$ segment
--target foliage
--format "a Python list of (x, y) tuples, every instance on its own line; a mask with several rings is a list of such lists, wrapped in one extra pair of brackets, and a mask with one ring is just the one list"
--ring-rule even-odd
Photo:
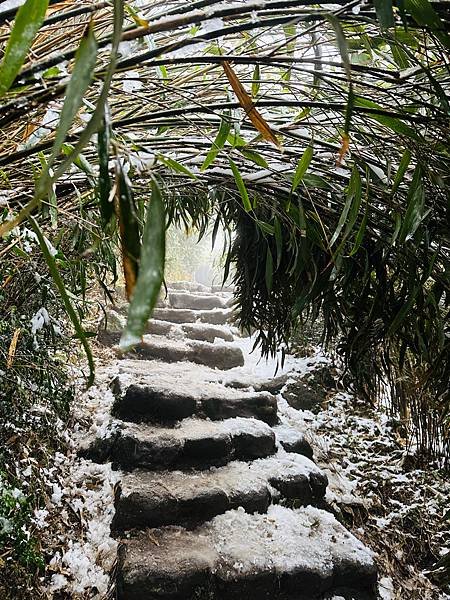
[[(8, 245), (11, 228), (32, 213), (44, 230), (48, 218), (66, 234), (66, 221), (73, 219), (96, 240), (92, 255), (107, 256), (119, 233), (130, 296), (145, 252), (140, 244), (152, 178), (159, 177), (167, 223), (200, 230), (224, 228), (226, 239), (225, 276), (233, 266), (240, 327), (258, 331), (258, 342), (267, 354), (289, 341), (300, 317), (323, 315), (325, 344), (335, 343), (359, 391), (372, 401), (389, 385), (393, 412), (431, 420), (438, 443), (427, 450), (448, 453), (446, 378), (449, 345), (444, 333), (448, 302), (448, 245), (445, 241), (449, 162), (448, 127), (448, 7), (445, 3), (411, 0), (397, 4), (384, 0), (368, 5), (306, 4), (300, 0), (286, 0), (283, 6), (276, 2), (210, 3), (114, 3), (114, 7), (86, 3), (74, 12), (70, 4), (50, 10), (33, 45), (33, 58), (25, 64), (0, 106), (0, 126), (5, 134), (0, 150), (0, 166), (5, 186), (2, 198), (7, 208), (0, 230)], [(423, 389), (424, 404), (413, 404), (413, 381)], [(66, 30), (63, 40), (54, 33), (62, 23)], [(57, 154), (63, 140), (69, 153)], [(100, 130), (97, 144), (92, 135)]]
[(14, 254), (0, 264), (0, 423), (0, 544), (1, 548), (0, 575), (0, 595), (9, 599), (11, 590), (25, 599), (42, 573), (45, 551), (40, 531), (35, 520), (35, 510), (45, 508), (48, 494), (44, 473), (45, 469), (50, 467), (53, 452), (64, 449), (64, 430), (68, 417), (72, 391), (67, 371), (68, 351), (71, 345), (61, 321), (62, 307), (53, 290), (46, 266), (30, 230), (26, 230), (25, 242), (16, 241)]

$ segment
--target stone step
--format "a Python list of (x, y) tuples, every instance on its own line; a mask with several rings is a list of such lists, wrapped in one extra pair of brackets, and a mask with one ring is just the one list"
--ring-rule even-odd
[[(162, 321), (155, 319), (150, 319), (146, 326), (145, 333), (164, 336), (174, 339), (183, 339), (185, 338), (213, 343), (217, 339), (221, 339), (228, 342), (232, 342), (234, 338), (229, 326), (223, 325), (217, 325), (215, 326), (201, 323), (177, 324), (167, 321)], [(122, 332), (126, 325), (126, 317), (123, 310), (118, 306), (117, 309), (109, 308), (106, 309), (106, 318), (102, 320), (99, 330), (99, 340), (106, 345), (118, 344)]]
[(180, 324), (200, 322), (213, 325), (224, 325), (228, 323), (232, 316), (233, 312), (231, 308), (204, 310), (182, 309), (166, 307), (168, 308), (155, 308), (152, 315), (154, 319)]
[(119, 600), (289, 600), (313, 600), (343, 593), (345, 598), (363, 597), (375, 600), (376, 568), (372, 552), (351, 534), (329, 513), (311, 506), (295, 509), (274, 505), (268, 508), (267, 514), (248, 514), (241, 508), (224, 513), (192, 531), (177, 527), (149, 529), (125, 540), (119, 551), (117, 594)]
[(180, 324), (187, 323), (193, 323), (197, 321), (198, 316), (198, 312), (190, 309), (180, 310), (182, 309), (168, 308), (155, 308), (152, 315), (152, 318), (157, 320)]
[(145, 359), (155, 359), (170, 362), (187, 361), (222, 370), (226, 370), (245, 365), (242, 350), (238, 347), (221, 343), (217, 343), (213, 344), (194, 340), (177, 340), (169, 339), (164, 336), (148, 335), (144, 335), (142, 340), (128, 356), (136, 355)]
[(185, 324), (181, 325), (181, 328), (186, 337), (190, 339), (209, 342), (213, 342), (217, 339), (221, 339), (228, 342), (231, 342), (235, 339), (229, 327), (225, 325), (210, 325), (206, 323), (192, 323), (190, 324)]
[(275, 396), (267, 392), (253, 392), (226, 387), (218, 382), (209, 382), (189, 376), (181, 370), (181, 378), (174, 369), (159, 376), (157, 370), (152, 372), (151, 366), (143, 372), (119, 373), (114, 379), (111, 386), (116, 399), (113, 411), (114, 415), (126, 421), (141, 422), (163, 422), (177, 421), (193, 415), (214, 420), (218, 420), (233, 417), (253, 417), (274, 425), (277, 420), (277, 401)]
[(175, 282), (167, 283), (167, 288), (169, 289), (190, 291), (191, 292), (204, 292), (211, 293), (211, 289), (207, 286), (200, 283), (188, 281), (179, 281)]
[(170, 384), (176, 378), (180, 383), (188, 379), (196, 381), (221, 383), (227, 387), (248, 391), (267, 391), (274, 394), (278, 393), (283, 386), (289, 374), (284, 375), (271, 379), (266, 379), (243, 372), (238, 369), (226, 371), (217, 370), (204, 365), (187, 362), (178, 362), (168, 363), (157, 360), (150, 360), (123, 358), (115, 362), (112, 366), (112, 372), (131, 375), (136, 378), (151, 376), (152, 378), (166, 381)]
[(133, 469), (139, 468), (152, 470), (198, 468), (202, 469), (226, 464), (232, 460), (251, 460), (268, 456), (276, 452), (275, 434), (268, 425), (258, 420), (238, 417), (221, 421), (211, 421), (192, 418), (185, 419), (179, 423), (177, 427), (158, 427), (140, 424), (125, 424), (117, 421), (104, 437), (84, 440), (80, 445), (79, 454), (96, 462), (112, 462), (114, 468)]
[(169, 303), (172, 308), (181, 309), (208, 310), (226, 307), (226, 300), (217, 295), (209, 294), (198, 294), (179, 291), (181, 292), (169, 292)]
[(115, 515), (112, 528), (116, 531), (123, 531), (133, 528), (158, 527), (168, 525), (194, 526), (228, 510), (242, 507), (248, 512), (265, 512), (271, 503), (282, 498), (295, 501), (297, 505), (305, 505), (323, 500), (327, 484), (327, 478), (314, 463), (305, 457), (280, 451), (276, 456), (256, 460), (250, 463), (234, 461), (223, 467), (187, 473), (177, 471), (167, 472), (134, 471), (122, 477), (120, 485), (116, 488)]

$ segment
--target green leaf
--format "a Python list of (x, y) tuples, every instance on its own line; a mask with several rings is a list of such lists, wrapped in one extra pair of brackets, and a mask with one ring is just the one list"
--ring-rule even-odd
[(192, 179), (196, 180), (197, 176), (191, 171), (186, 167), (177, 161), (169, 157), (166, 157), (162, 155), (158, 155), (159, 160), (172, 170), (176, 172), (181, 173), (186, 175)]
[[(421, 141), (421, 136), (413, 129), (407, 125), (400, 119), (386, 115), (370, 114), (368, 116), (383, 125), (387, 127), (396, 133), (407, 136), (417, 141)], [(383, 107), (365, 98), (358, 96), (354, 96), (354, 102), (355, 106), (385, 110)]]
[(126, 287), (127, 297), (130, 298), (136, 283), (138, 274), (139, 260), (141, 250), (139, 226), (137, 218), (136, 210), (130, 183), (124, 171), (121, 163), (117, 160), (116, 167), (116, 174), (118, 218), (119, 220), (123, 267)]
[(419, 165), (417, 165), (413, 175), (413, 178), (408, 193), (408, 204), (399, 234), (398, 238), (400, 243), (403, 243), (409, 239), (412, 238), (417, 229), (425, 216), (424, 211), (425, 192), (422, 179), (422, 171)]
[(275, 215), (274, 222), (274, 231), (276, 244), (277, 254), (277, 270), (279, 267), (281, 262), (282, 256), (282, 252), (283, 242), (281, 225), (279, 219)]
[(267, 246), (266, 260), (265, 267), (265, 282), (267, 290), (270, 293), (272, 289), (273, 279), (273, 259), (271, 251), (269, 246)]
[(97, 54), (97, 44), (92, 25), (90, 25), (87, 30), (81, 41), (75, 56), (75, 62), (71, 78), (67, 86), (64, 104), (61, 112), (59, 124), (56, 134), (51, 156), (50, 163), (58, 156), (67, 134), (80, 107), (81, 107), (83, 98), (92, 80)]
[[(354, 166), (347, 191), (345, 204), (339, 219), (335, 232), (334, 232), (329, 244), (331, 247), (337, 239), (343, 227), (347, 223), (347, 235), (356, 221), (361, 199), (361, 179), (356, 166)], [(347, 218), (351, 209), (352, 209), (352, 213), (348, 223), (347, 222)]]
[(0, 67), (0, 97), (4, 95), (10, 88), (18, 74), (26, 58), (33, 41), (44, 20), (45, 15), (48, 5), (48, 0), (28, 0), (18, 9), (11, 34), (8, 41)]
[(258, 153), (252, 150), (242, 149), (244, 148), (238, 148), (242, 155), (256, 164), (264, 168), (268, 168), (268, 164), (264, 158)]
[(322, 177), (316, 174), (312, 173), (305, 173), (302, 179), (305, 186), (309, 188), (328, 189), (332, 189), (332, 186)]
[[(88, 176), (94, 176), (94, 170), (92, 166), (84, 155), (80, 153), (73, 162), (75, 166), (76, 166)], [(74, 146), (68, 143), (64, 143), (61, 149), (63, 154), (68, 155), (73, 152)]]
[(399, 186), (403, 179), (409, 165), (411, 158), (411, 152), (407, 148), (403, 154), (395, 177), (392, 189), (392, 195), (396, 192)]
[(225, 111), (222, 117), (221, 122), (218, 133), (202, 165), (200, 170), (203, 171), (207, 169), (210, 164), (214, 161), (220, 151), (223, 147), (229, 135), (231, 127), (230, 111)]
[(377, 16), (380, 26), (384, 29), (394, 26), (395, 22), (394, 20), (392, 0), (374, 0), (374, 4)]
[(298, 162), (293, 178), (292, 183), (292, 192), (294, 192), (302, 180), (310, 164), (313, 154), (313, 150), (312, 146), (308, 146), (305, 150), (301, 158)]
[(404, 0), (405, 9), (409, 12), (418, 24), (429, 28), (447, 48), (450, 48), (450, 37), (446, 31), (446, 27), (428, 0)]
[(238, 168), (234, 162), (230, 157), (229, 162), (239, 191), (241, 196), (244, 208), (246, 212), (250, 212), (252, 209), (252, 207), (246, 187)]
[(139, 274), (131, 300), (128, 312), (127, 324), (120, 341), (120, 350), (128, 351), (141, 340), (148, 320), (156, 304), (163, 279), (165, 258), (165, 211), (160, 189), (157, 183), (153, 179), (151, 200), (148, 205), (142, 240), (142, 245)]
[(252, 97), (255, 98), (258, 94), (260, 87), (260, 65), (256, 64), (254, 68), (254, 70), (252, 80), (252, 88), (251, 86), (252, 93)]
[(110, 221), (114, 213), (114, 206), (112, 201), (110, 201), (111, 185), (111, 181), (109, 171), (109, 155), (110, 133), (110, 127), (105, 113), (101, 126), (98, 132), (97, 141), (99, 168), (99, 175), (97, 187), (98, 198), (103, 225), (106, 226)]
[(353, 247), (348, 256), (353, 256), (359, 249), (363, 240), (368, 220), (368, 203), (366, 200), (366, 206), (364, 215), (357, 233), (355, 239)]
[(86, 354), (90, 373), (88, 381), (88, 386), (93, 385), (95, 374), (95, 366), (91, 350), (85, 334), (76, 312), (71, 303), (67, 292), (58, 270), (55, 260), (49, 250), (46, 239), (34, 218), (30, 215), (28, 218), (36, 235), (43, 255), (47, 264), (50, 273), (63, 301), (67, 313), (74, 327), (76, 333), (81, 342)]
[(266, 222), (258, 219), (257, 221), (257, 225), (259, 226), (261, 230), (270, 235), (274, 235), (275, 230), (273, 226)]

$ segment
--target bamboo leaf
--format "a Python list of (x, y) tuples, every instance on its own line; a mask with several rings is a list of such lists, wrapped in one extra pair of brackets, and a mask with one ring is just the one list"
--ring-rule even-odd
[(196, 180), (197, 176), (191, 171), (186, 167), (177, 161), (169, 157), (166, 157), (162, 155), (158, 155), (159, 160), (168, 167), (174, 171), (186, 175), (190, 178)]
[(92, 80), (97, 56), (97, 45), (92, 24), (90, 24), (85, 33), (81, 41), (75, 57), (75, 62), (71, 78), (67, 86), (64, 104), (61, 112), (59, 124), (56, 134), (51, 156), (50, 163), (58, 156), (67, 134), (80, 107), (81, 107), (83, 98)]
[(354, 167), (347, 192), (346, 196), (346, 200), (341, 214), (336, 228), (330, 241), (330, 247), (334, 244), (347, 221), (347, 217), (352, 206), (355, 200), (358, 209), (361, 198), (361, 180), (356, 167)]
[(257, 110), (251, 98), (239, 80), (237, 76), (228, 62), (224, 61), (222, 64), (226, 75), (237, 97), (239, 102), (254, 126), (259, 132), (263, 138), (279, 147), (280, 145), (275, 133)]
[(404, 0), (405, 9), (410, 13), (416, 22), (420, 25), (428, 27), (440, 40), (447, 48), (450, 48), (450, 37), (447, 32), (444, 24), (428, 0)]
[(380, 24), (381, 28), (385, 29), (394, 26), (395, 22), (394, 20), (392, 0), (374, 0), (374, 4), (378, 20)]
[(102, 121), (102, 124), (98, 132), (97, 140), (97, 144), (99, 168), (99, 174), (97, 188), (98, 198), (103, 225), (106, 226), (110, 221), (114, 213), (114, 206), (112, 201), (110, 201), (111, 187), (111, 181), (109, 171), (109, 156), (110, 134), (110, 128), (105, 110), (105, 115)]
[(243, 205), (246, 212), (250, 212), (252, 209), (252, 207), (246, 187), (238, 168), (234, 162), (231, 158), (228, 158), (236, 183), (237, 187), (240, 193)]
[(120, 341), (120, 350), (128, 351), (141, 340), (146, 325), (156, 304), (163, 279), (165, 258), (165, 233), (166, 229), (165, 218), (165, 211), (160, 189), (157, 183), (153, 179), (151, 200), (148, 205), (145, 224), (142, 239), (142, 246), (139, 270), (139, 274), (131, 300), (128, 312), (127, 324)]
[(252, 97), (255, 98), (258, 94), (260, 87), (260, 67), (259, 63), (257, 63), (254, 68), (252, 80)]
[(301, 158), (298, 162), (294, 176), (292, 182), (292, 192), (294, 192), (300, 183), (303, 179), (306, 172), (310, 164), (313, 154), (313, 150), (312, 146), (308, 146), (305, 150)]
[(270, 235), (274, 235), (275, 229), (274, 231), (274, 226), (273, 226), (266, 222), (258, 219), (257, 222), (257, 223), (261, 230)]
[(45, 238), (42, 232), (34, 218), (29, 216), (29, 220), (38, 240), (42, 252), (53, 280), (59, 292), (64, 304), (67, 313), (74, 327), (76, 333), (81, 342), (87, 357), (89, 369), (88, 387), (93, 384), (95, 375), (95, 366), (91, 350), (85, 334), (76, 312), (71, 303), (67, 292), (58, 270), (55, 260), (50, 251)]
[[(387, 127), (396, 133), (406, 136), (417, 141), (421, 141), (420, 135), (416, 133), (416, 131), (407, 125), (400, 119), (386, 115), (370, 114), (370, 118), (375, 120), (381, 124)], [(383, 107), (365, 98), (356, 95), (354, 102), (355, 106), (378, 109), (383, 109)]]
[(282, 231), (280, 221), (276, 215), (274, 221), (274, 231), (276, 244), (277, 254), (277, 270), (279, 267), (281, 262), (282, 256), (283, 241), (282, 236)]
[(264, 168), (268, 168), (268, 164), (264, 158), (258, 153), (252, 150), (238, 148), (242, 155), (256, 164)]
[(116, 162), (116, 208), (119, 224), (124, 275), (127, 298), (130, 299), (137, 281), (139, 261), (141, 247), (140, 242), (139, 227), (130, 183), (119, 160)]
[(364, 215), (357, 233), (355, 239), (353, 247), (348, 256), (352, 256), (357, 253), (362, 243), (367, 225), (368, 217), (368, 203), (366, 200), (366, 206)]
[(4, 95), (10, 88), (19, 73), (34, 39), (43, 22), (48, 5), (48, 0), (28, 0), (18, 9), (11, 34), (8, 41), (0, 67), (0, 97)]
[(411, 158), (411, 152), (407, 148), (403, 154), (395, 177), (392, 189), (392, 195), (396, 192), (399, 186), (403, 179), (409, 165)]
[(266, 260), (265, 267), (265, 280), (267, 291), (270, 293), (272, 289), (273, 281), (273, 259), (271, 251), (269, 246), (267, 246)]
[(226, 111), (222, 117), (221, 122), (218, 133), (201, 167), (201, 171), (205, 171), (215, 159), (227, 140), (230, 132), (231, 126), (230, 111)]
[(408, 194), (408, 204), (399, 234), (398, 239), (401, 244), (411, 238), (414, 234), (422, 221), (424, 217), (424, 210), (425, 192), (422, 180), (422, 171), (419, 165), (417, 165), (410, 186)]

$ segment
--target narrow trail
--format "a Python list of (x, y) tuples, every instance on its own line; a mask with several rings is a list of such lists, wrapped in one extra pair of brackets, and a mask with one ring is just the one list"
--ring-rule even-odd
[[(200, 286), (184, 284), (184, 289), (169, 288), (168, 298), (155, 312), (142, 343), (134, 353), (116, 361), (112, 388), (116, 399), (112, 411), (114, 422), (105, 435), (83, 439), (79, 455), (99, 463), (109, 462), (122, 472), (116, 491), (112, 533), (119, 541), (117, 580), (118, 600), (233, 600), (306, 600), (336, 598), (367, 600), (376, 599), (376, 568), (372, 553), (337, 521), (326, 504), (327, 475), (313, 462), (313, 452), (303, 433), (280, 421), (277, 394), (287, 380), (286, 374), (269, 379), (250, 375), (245, 369), (245, 343), (236, 344), (237, 332), (229, 324), (231, 293), (206, 290)], [(126, 305), (118, 305), (108, 312), (108, 327), (102, 334), (103, 344), (116, 344)]]

